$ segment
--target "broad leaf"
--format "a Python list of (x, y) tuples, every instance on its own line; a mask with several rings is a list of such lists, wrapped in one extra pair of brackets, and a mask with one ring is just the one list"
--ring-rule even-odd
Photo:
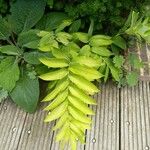
[(3, 19), (2, 18), (0, 15), (0, 39), (5, 40), (9, 38), (7, 37), (9, 37), (11, 33), (10, 30), (8, 23)]
[(38, 23), (37, 26), (38, 29), (51, 31), (57, 28), (64, 20), (68, 19), (68, 17), (65, 13), (59, 12), (52, 12), (48, 14), (43, 17), (42, 18)]
[(7, 58), (3, 60), (0, 64), (0, 87), (1, 87), (5, 90), (10, 91), (8, 92), (12, 91), (12, 90), (15, 86), (16, 85), (16, 81), (19, 80), (19, 75), (20, 73), (17, 62), (16, 62), (14, 57), (7, 57)]
[(15, 46), (13, 45), (6, 45), (4, 46), (0, 46), (0, 52), (8, 55), (19, 55), (21, 52), (22, 51)]
[(23, 33), (19, 34), (18, 41), (18, 45), (22, 47), (32, 48), (33, 49), (37, 49), (38, 47), (38, 45), (40, 38), (37, 34), (39, 33), (39, 30), (30, 30), (26, 32), (21, 32)]
[(3, 89), (0, 89), (0, 103), (8, 97), (8, 91)]
[(23, 75), (17, 83), (16, 86), (13, 90), (10, 95), (13, 101), (26, 111), (30, 113), (36, 112), (34, 111), (36, 110), (39, 98), (39, 83), (37, 78), (35, 79), (31, 79), (24, 73)]
[(10, 22), (12, 26), (13, 31), (17, 33), (19, 33), (23, 31), (26, 31), (30, 29), (40, 20), (43, 15), (45, 7), (45, 3), (46, 4), (44, 0), (31, 0), (33, 1), (27, 0), (17, 0), (12, 6), (10, 12), (11, 10)]
[(113, 44), (114, 44), (120, 48), (124, 50), (127, 48), (126, 43), (126, 41), (120, 36), (115, 36), (113, 39)]
[(37, 65), (35, 64), (40, 64), (39, 58), (42, 56), (43, 56), (42, 53), (35, 51), (31, 51), (33, 52), (28, 52), (24, 53), (24, 57), (23, 57), (25, 61), (29, 63), (30, 64)]
[(81, 26), (81, 19), (77, 19), (79, 20), (75, 20), (72, 24), (69, 29), (69, 32), (74, 33), (72, 32), (77, 32)]

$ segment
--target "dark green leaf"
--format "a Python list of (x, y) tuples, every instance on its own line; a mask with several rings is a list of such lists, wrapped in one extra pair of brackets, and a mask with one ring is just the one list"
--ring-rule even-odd
[(20, 73), (17, 62), (15, 62), (15, 58), (13, 57), (7, 57), (7, 58), (3, 60), (0, 64), (0, 87), (1, 87), (5, 90), (10, 91), (8, 92), (12, 91), (12, 90), (15, 86), (16, 85), (16, 81), (19, 80), (19, 75)]
[(30, 30), (26, 32), (21, 32), (23, 33), (19, 34), (18, 41), (19, 46), (30, 48), (35, 49), (37, 49), (40, 38), (37, 34), (39, 33), (39, 30)]
[(39, 98), (39, 82), (37, 78), (35, 79), (31, 79), (25, 74), (23, 74), (23, 75), (20, 79), (16, 84), (16, 86), (13, 91), (12, 91), (10, 95), (13, 101), (26, 111), (30, 113), (36, 112), (34, 111), (36, 110)]
[(45, 7), (46, 4), (44, 0), (17, 0), (16, 2), (12, 4), (11, 10), (10, 23), (14, 32), (19, 33), (23, 31), (26, 31), (30, 29), (40, 20), (43, 15)]
[(113, 44), (114, 44), (120, 48), (124, 50), (127, 48), (126, 43), (126, 41), (120, 36), (115, 36), (113, 39)]
[(128, 85), (131, 86), (135, 86), (138, 82), (138, 74), (135, 72), (130, 72), (126, 77)]
[(68, 19), (68, 17), (65, 13), (57, 12), (52, 12), (48, 14), (41, 19), (37, 25), (37, 29), (38, 28), (42, 30), (47, 30), (51, 31), (57, 28), (64, 20)]
[(130, 53), (128, 57), (128, 61), (131, 66), (135, 69), (139, 69), (144, 66), (143, 65), (143, 64), (139, 58), (136, 54)]
[(109, 57), (109, 56), (113, 55), (113, 53), (105, 47), (92, 47), (92, 52), (93, 52), (101, 56)]
[(3, 89), (0, 89), (0, 103), (8, 97), (8, 91)]
[(34, 64), (32, 65), (36, 64), (40, 64), (39, 58), (44, 55), (41, 55), (43, 54), (37, 51), (35, 51), (33, 52), (28, 52), (24, 53), (24, 60), (30, 64)]
[(74, 33), (72, 32), (77, 32), (81, 26), (81, 19), (77, 19), (79, 20), (75, 20), (72, 24), (69, 29), (69, 32)]
[(11, 34), (11, 33), (8, 23), (3, 19), (2, 18), (0, 15), (0, 39), (4, 40), (8, 39), (8, 38)]
[(7, 45), (3, 46), (0, 46), (0, 52), (8, 55), (19, 55), (19, 53), (22, 53), (20, 51), (16, 46), (12, 45)]

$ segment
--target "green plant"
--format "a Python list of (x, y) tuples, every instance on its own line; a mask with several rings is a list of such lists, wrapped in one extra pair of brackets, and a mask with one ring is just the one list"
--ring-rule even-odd
[[(60, 32), (56, 33), (56, 35), (51, 32), (42, 32), (38, 34), (42, 37), (39, 45), (39, 49), (43, 51), (51, 51), (53, 56), (50, 58), (45, 57), (40, 59), (41, 62), (49, 68), (48, 72), (39, 76), (42, 79), (46, 81), (50, 81), (50, 85), (53, 85), (49, 89), (50, 91), (47, 96), (42, 101), (52, 101), (45, 109), (49, 112), (44, 122), (49, 122), (54, 120), (59, 119), (53, 129), (59, 129), (59, 132), (56, 137), (56, 141), (60, 141), (63, 148), (66, 142), (70, 141), (72, 149), (76, 149), (77, 138), (78, 139), (84, 144), (85, 134), (85, 130), (90, 128), (91, 120), (87, 115), (93, 115), (94, 113), (88, 106), (89, 103), (95, 105), (96, 101), (87, 95), (93, 95), (99, 91), (95, 85), (91, 82), (102, 77), (103, 75), (95, 69), (99, 66), (99, 60), (92, 58), (92, 57), (81, 54), (81, 50), (79, 46), (72, 40), (73, 36), (65, 32)], [(49, 42), (44, 40), (48, 38), (53, 40), (53, 43), (46, 43)], [(84, 33), (84, 41), (85, 43), (88, 35)]]
[[(91, 96), (100, 90), (95, 86), (95, 82), (106, 82), (109, 78), (118, 83), (118, 87), (128, 84), (131, 86), (136, 85), (138, 81), (138, 71), (143, 65), (136, 54), (128, 51), (130, 45), (129, 38), (137, 37), (139, 40), (143, 39), (150, 44), (150, 20), (148, 15), (142, 17), (137, 13), (133, 11), (129, 16), (126, 22), (118, 25), (116, 20), (124, 20), (122, 17), (122, 10), (128, 11), (132, 3), (121, 2), (112, 4), (110, 0), (101, 2), (96, 0), (92, 3), (88, 0), (81, 2), (72, 1), (71, 3), (67, 4), (54, 0), (42, 1), (44, 0), (11, 0), (6, 3), (2, 0), (0, 4), (0, 10), (1, 14), (0, 19), (0, 102), (10, 96), (13, 101), (27, 112), (33, 113), (36, 109), (38, 103), (40, 91), (39, 84), (41, 79), (48, 82), (47, 91), (47, 95), (42, 101), (51, 103), (45, 108), (48, 112), (45, 122), (57, 121), (54, 130), (59, 130), (56, 139), (61, 142), (62, 148), (68, 140), (73, 150), (76, 149), (77, 139), (84, 143), (85, 133), (86, 129), (90, 129), (91, 123), (90, 115), (94, 115), (94, 112), (90, 109), (90, 105), (96, 105), (96, 101)], [(110, 21), (112, 24), (110, 29), (102, 30), (105, 35), (99, 34), (102, 25), (106, 25)], [(109, 11), (108, 16), (103, 15)], [(84, 24), (89, 23), (89, 28)], [(118, 34), (118, 28), (122, 27)], [(108, 37), (106, 33), (113, 35)], [(60, 12), (64, 8), (65, 12)], [(111, 27), (115, 24), (115, 28)], [(109, 16), (110, 13), (113, 15)], [(59, 10), (59, 12), (54, 11)]]
[(13, 101), (21, 107), (30, 113), (35, 111), (36, 109), (39, 98), (39, 82), (35, 70), (35, 65), (39, 64), (38, 56), (43, 54), (36, 50), (30, 49), (34, 45), (31, 43), (31, 39), (39, 40), (37, 35), (36, 37), (37, 30), (27, 31), (32, 28), (39, 21), (42, 16), (44, 12), (45, 6), (46, 3), (42, 0), (37, 0), (35, 6), (35, 1), (29, 1), (21, 0), (14, 3), (11, 8), (11, 14), (8, 21), (4, 18), (0, 17), (0, 41), (1, 39), (0, 48), (0, 85), (1, 91), (0, 89), (1, 96), (0, 100), (3, 100), (9, 94)]

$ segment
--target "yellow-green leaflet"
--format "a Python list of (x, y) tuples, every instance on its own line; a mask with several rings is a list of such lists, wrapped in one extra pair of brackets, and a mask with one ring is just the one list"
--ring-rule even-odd
[(68, 57), (61, 49), (57, 49), (55, 47), (52, 51), (53, 56), (57, 57), (55, 58), (67, 59)]
[(72, 35), (68, 34), (70, 33), (63, 32), (59, 32), (56, 34), (57, 38), (56, 38), (58, 42), (60, 42), (65, 45), (66, 45), (70, 42), (68, 41), (72, 39)]
[(51, 32), (45, 31), (41, 31), (37, 34), (39, 37), (43, 37), (47, 35), (52, 36), (54, 36), (54, 32), (52, 30)]
[(74, 61), (82, 65), (85, 65), (89, 67), (99, 67), (100, 65), (100, 61), (98, 59), (90, 58), (92, 57), (83, 56), (79, 56), (75, 58)]
[(89, 39), (89, 35), (87, 33), (77, 32), (75, 33), (73, 33), (73, 37), (76, 39), (78, 39), (80, 41), (84, 43), (88, 43)]
[(50, 51), (54, 48), (58, 48), (58, 43), (55, 39), (54, 41), (54, 36), (49, 34), (46, 34), (45, 36), (41, 38), (39, 45), (38, 49), (39, 47), (39, 50), (43, 51), (47, 52), (45, 51)]
[(68, 102), (66, 101), (64, 102), (57, 107), (49, 113), (48, 114), (46, 117), (44, 121), (47, 122), (49, 122), (57, 119), (63, 115), (66, 110), (67, 106), (68, 106)]
[(80, 89), (78, 87), (71, 85), (73, 86), (69, 86), (69, 89), (72, 95), (76, 97), (82, 101), (87, 104), (91, 104), (96, 105), (96, 103), (95, 99), (94, 99), (90, 97), (86, 94)]
[(68, 95), (68, 89), (64, 91), (57, 96), (54, 101), (47, 106), (44, 110), (51, 110), (58, 106), (60, 104), (65, 100)]
[[(84, 142), (83, 138), (84, 139), (85, 135), (84, 135), (84, 132), (81, 131), (80, 128), (77, 127), (77, 126), (74, 125), (73, 123), (70, 123), (70, 127), (72, 131), (74, 131), (78, 136), (81, 139), (82, 142)], [(83, 140), (83, 141), (82, 140)]]
[(84, 103), (80, 100), (75, 97), (70, 95), (69, 97), (68, 95), (68, 99), (72, 105), (84, 113), (85, 114), (92, 115), (96, 114), (87, 106), (88, 105)]
[(54, 90), (47, 95), (42, 101), (50, 101), (54, 99), (58, 93), (66, 89), (66, 88), (69, 84), (69, 81), (65, 78), (59, 81), (58, 82)]
[(83, 130), (87, 129), (91, 129), (91, 126), (90, 125), (79, 121), (74, 119), (74, 120), (71, 121), (72, 123)]
[(91, 51), (101, 56), (105, 56), (108, 57), (112, 55), (113, 55), (113, 53), (105, 47), (92, 47), (91, 49), (93, 50)]
[(110, 45), (114, 42), (111, 40), (111, 37), (102, 35), (97, 35), (93, 36), (90, 40), (90, 43), (88, 43), (92, 46), (96, 47), (101, 46), (105, 46)]
[(68, 118), (68, 112), (65, 112), (57, 122), (55, 126), (54, 125), (53, 130), (56, 130), (60, 128), (64, 125)]
[(80, 49), (80, 53), (78, 54), (82, 55), (87, 56), (89, 57), (91, 54), (91, 47), (89, 45), (85, 45)]
[(110, 40), (112, 38), (110, 36), (102, 35), (95, 35), (90, 38), (92, 39), (103, 39)]
[(69, 127), (69, 125), (67, 121), (60, 130), (58, 134), (56, 136), (56, 141), (58, 141), (63, 140), (67, 131)]
[(40, 79), (47, 81), (58, 80), (63, 78), (68, 74), (68, 70), (66, 69), (62, 69), (54, 71), (38, 76), (40, 77), (38, 78), (42, 78)]
[(70, 65), (69, 70), (73, 73), (79, 75), (90, 81), (92, 81), (96, 79), (98, 79), (102, 77), (103, 77), (103, 75), (95, 69), (94, 68), (86, 67), (88, 66), (84, 66), (77, 64), (75, 64), (71, 66)]
[(89, 94), (93, 94), (99, 91), (99, 90), (94, 84), (90, 82), (86, 79), (80, 76), (78, 76), (73, 74), (72, 73), (69, 77), (70, 80), (80, 88), (85, 91), (89, 93)]
[(58, 68), (67, 67), (69, 64), (67, 60), (66, 59), (56, 58), (40, 58), (40, 60), (39, 58), (40, 62), (49, 67), (54, 68)]
[(48, 88), (47, 86), (48, 90), (49, 90), (53, 89), (57, 83), (59, 81), (56, 80), (54, 81), (52, 81), (48, 83)]
[(71, 137), (70, 143), (71, 147), (72, 150), (77, 150), (77, 142), (76, 137), (72, 132), (70, 137)]
[(68, 108), (69, 112), (75, 119), (85, 123), (89, 123), (90, 124), (91, 123), (91, 119), (89, 118), (80, 111), (75, 108), (69, 106)]

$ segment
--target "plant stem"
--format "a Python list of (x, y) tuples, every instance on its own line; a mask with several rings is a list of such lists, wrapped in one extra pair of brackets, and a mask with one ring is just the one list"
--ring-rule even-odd
[(89, 26), (88, 35), (91, 36), (92, 36), (93, 32), (94, 25), (94, 21), (95, 20), (91, 19), (90, 28)]

